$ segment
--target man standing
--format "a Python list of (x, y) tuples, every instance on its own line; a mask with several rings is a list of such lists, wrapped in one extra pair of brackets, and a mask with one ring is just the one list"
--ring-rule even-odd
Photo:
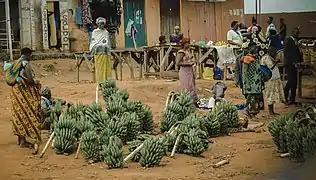
[[(295, 66), (296, 63), (301, 62), (302, 62), (302, 55), (299, 48), (298, 44), (298, 40), (299, 34), (300, 32), (298, 28), (294, 28), (292, 31), (292, 36), (286, 38), (284, 44), (284, 65), (286, 69), (287, 75), (287, 83), (284, 89), (284, 94), (288, 105), (296, 105), (295, 101), (297, 85), (297, 70)], [(289, 96), (289, 92), (291, 92), (290, 97)]]
[(266, 31), (266, 35), (265, 33), (267, 39), (268, 37), (269, 39), (270, 33), (269, 35), (270, 30), (276, 30), (276, 28), (274, 24), (273, 23), (273, 17), (269, 16), (271, 17), (268, 17), (267, 24), (268, 22), (267, 30)]
[(231, 24), (231, 31), (230, 29), (227, 33), (227, 40), (229, 44), (234, 45), (240, 47), (242, 46), (243, 42), (243, 38), (241, 34), (238, 30), (238, 21), (233, 21)]
[(279, 36), (281, 41), (284, 42), (286, 35), (287, 28), (285, 22), (284, 24), (284, 19), (282, 18), (280, 18), (280, 25)]

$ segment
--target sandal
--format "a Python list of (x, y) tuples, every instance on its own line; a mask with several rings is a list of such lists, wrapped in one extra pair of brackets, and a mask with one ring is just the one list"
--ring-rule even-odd
[(38, 144), (34, 144), (34, 149), (32, 151), (33, 156), (34, 155), (38, 154), (39, 148)]

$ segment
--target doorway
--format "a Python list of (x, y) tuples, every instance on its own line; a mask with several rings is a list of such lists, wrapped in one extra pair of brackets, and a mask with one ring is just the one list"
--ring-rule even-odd
[(160, 0), (160, 10), (161, 28), (161, 34), (166, 36), (166, 39), (169, 40), (171, 34), (173, 34), (175, 25), (176, 26), (180, 26), (180, 0)]
[[(131, 29), (131, 25), (130, 27), (132, 20), (137, 31), (135, 39), (137, 48), (138, 47), (147, 45), (146, 37), (144, 13), (144, 0), (124, 0), (124, 6), (123, 4), (124, 12), (124, 28), (125, 32), (126, 30), (130, 31)], [(134, 42), (132, 38), (131, 38), (129, 34), (125, 33), (125, 47), (128, 48), (134, 47)]]
[(61, 37), (61, 23), (59, 2), (57, 1), (47, 1), (46, 8), (47, 6), (47, 16), (48, 34), (48, 44), (50, 49), (56, 49), (60, 50), (61, 46), (62, 48)]

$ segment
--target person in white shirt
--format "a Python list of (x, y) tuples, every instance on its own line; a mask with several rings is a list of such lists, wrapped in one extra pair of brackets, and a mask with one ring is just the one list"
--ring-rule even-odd
[(266, 34), (266, 38), (269, 38), (270, 34), (269, 35), (270, 30), (276, 30), (276, 27), (273, 23), (273, 17), (270, 16), (270, 18), (269, 16), (267, 22), (268, 24), (266, 32), (265, 36)]
[(265, 83), (264, 95), (268, 105), (269, 109), (269, 114), (272, 115), (276, 115), (278, 114), (274, 112), (274, 106), (276, 103), (285, 102), (284, 92), (283, 85), (280, 74), (279, 69), (277, 65), (276, 54), (277, 56), (277, 50), (276, 48), (271, 46), (268, 50), (266, 55), (264, 55), (261, 59), (261, 65), (265, 65), (266, 66), (271, 70), (272, 74), (271, 78), (266, 82)]
[(241, 47), (243, 43), (243, 39), (242, 35), (238, 30), (238, 21), (233, 21), (231, 24), (231, 31), (230, 29), (227, 33), (227, 40), (229, 44), (234, 45), (240, 47)]

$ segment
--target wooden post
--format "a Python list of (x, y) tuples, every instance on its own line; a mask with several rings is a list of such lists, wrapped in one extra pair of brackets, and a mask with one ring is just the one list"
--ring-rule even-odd
[[(204, 70), (203, 65), (205, 63), (201, 63), (199, 60), (198, 62), (199, 67), (198, 65), (199, 71), (199, 78), (202, 79), (203, 79), (203, 74)], [(198, 51), (198, 59), (200, 59), (202, 56), (202, 50), (199, 46)]]
[(148, 70), (148, 63), (147, 65), (148, 61), (148, 53), (147, 55), (148, 51), (146, 48), (144, 51), (144, 61), (143, 59), (144, 65), (144, 69), (147, 74)]
[(79, 60), (77, 59), (77, 55), (76, 58), (76, 72), (77, 78), (77, 82), (79, 82), (79, 68), (80, 68), (79, 64)]
[[(164, 70), (165, 64), (165, 62), (168, 60), (169, 54), (171, 51), (172, 50), (172, 46), (169, 46), (169, 47), (165, 55), (160, 57), (161, 60), (160, 65), (160, 76), (162, 79)], [(161, 52), (162, 55), (164, 50), (164, 49), (162, 49)]]
[[(141, 60), (139, 66), (140, 66), (139, 69), (139, 79), (142, 79), (143, 75), (143, 68), (144, 60), (146, 58), (144, 58), (142, 59)], [(140, 58), (142, 56), (140, 51)]]
[(129, 51), (128, 54), (125, 60), (126, 60), (126, 64), (127, 64), (130, 70), (130, 75), (131, 79), (132, 79), (136, 78), (134, 76), (134, 71), (132, 63), (132, 59), (131, 54)]
[[(120, 81), (122, 81), (123, 71), (123, 60), (121, 58), (119, 59), (120, 67)], [(122, 58), (122, 53), (120, 53), (120, 58), (121, 56)]]

